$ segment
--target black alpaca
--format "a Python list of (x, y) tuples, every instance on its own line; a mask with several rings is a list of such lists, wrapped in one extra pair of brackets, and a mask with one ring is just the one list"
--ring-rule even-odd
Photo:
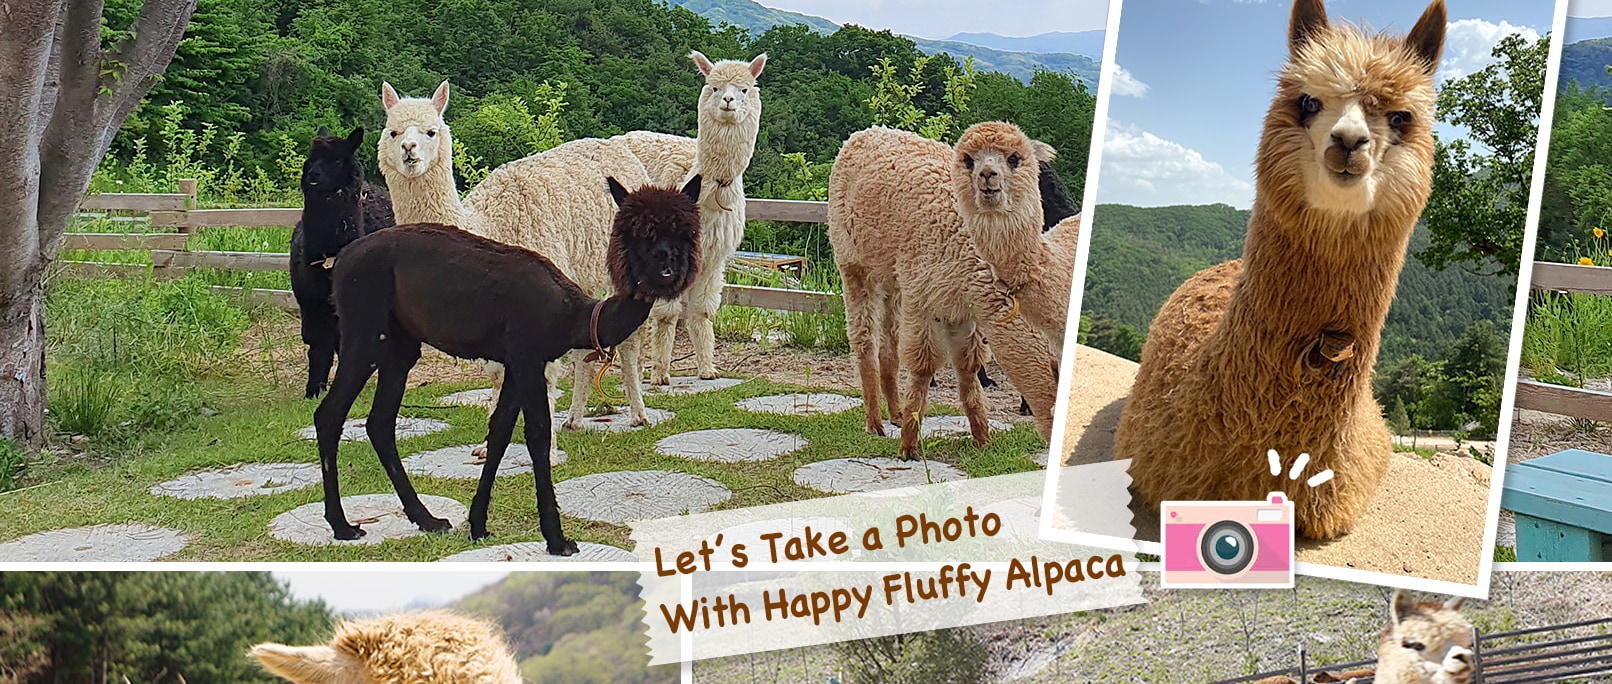
[(335, 309), (332, 304), (331, 267), (334, 257), (349, 243), (365, 234), (393, 226), (395, 222), (389, 197), (382, 189), (365, 182), (363, 167), (355, 154), (365, 135), (361, 126), (344, 139), (322, 131), (312, 142), (302, 173), (303, 213), (293, 232), (289, 267), (293, 293), (300, 307), (302, 340), (308, 347), (308, 378), (304, 393), (307, 398), (314, 398), (324, 391), (339, 343), (339, 331)]
[[(1040, 162), (1039, 186), (1042, 199), (1044, 220), (1043, 225), (1043, 232), (1049, 230), (1064, 219), (1079, 213), (1079, 206), (1070, 196), (1060, 177), (1048, 162)], [(976, 374), (982, 387), (994, 387), (997, 383), (986, 374), (982, 367)], [(1020, 415), (1031, 416), (1032, 412), (1027, 402), (1021, 397)]]
[(334, 268), (335, 301), (342, 332), (341, 362), (328, 395), (315, 412), (324, 487), (325, 516), (337, 539), (354, 539), (365, 534), (344, 517), (337, 481), (337, 451), (343, 420), (371, 374), (379, 369), (378, 385), (366, 424), (368, 435), (411, 521), (428, 533), (452, 528), (447, 521), (432, 516), (421, 503), (399, 459), (393, 431), (409, 371), (419, 358), (422, 342), (458, 358), (487, 359), (505, 364), (506, 380), (490, 419), (486, 461), (469, 513), (472, 539), (484, 539), (491, 491), (518, 415), (524, 412), (526, 445), (532, 455), (540, 528), (551, 554), (569, 556), (578, 548), (563, 537), (548, 456), (552, 434), (544, 366), (573, 349), (605, 349), (620, 344), (645, 321), (654, 301), (679, 297), (689, 286), (699, 269), (699, 175), (680, 191), (647, 187), (629, 193), (612, 178), (607, 183), (617, 206), (607, 261), (616, 294), (605, 300), (593, 300), (542, 255), (437, 224), (408, 224), (360, 238), (346, 249)]

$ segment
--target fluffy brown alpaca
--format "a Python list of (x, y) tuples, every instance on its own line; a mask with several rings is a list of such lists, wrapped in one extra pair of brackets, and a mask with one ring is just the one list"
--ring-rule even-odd
[[(1321, 0), (1297, 0), (1290, 19), (1290, 53), (1267, 116), (1256, 164), (1256, 195), (1242, 259), (1204, 270), (1182, 285), (1162, 307), (1149, 332), (1137, 377), (1115, 436), (1116, 459), (1129, 459), (1136, 492), (1151, 506), (1165, 500), (1259, 500), (1269, 491), (1285, 490), (1294, 503), (1299, 534), (1312, 539), (1332, 539), (1350, 530), (1376, 491), (1391, 456), (1390, 436), (1369, 384), (1380, 337), (1414, 225), (1430, 193), (1433, 152), (1433, 75), (1441, 55), (1446, 19), (1444, 0), (1435, 0), (1406, 37), (1367, 34), (1353, 27), (1329, 24)], [(1310, 475), (1331, 468), (1336, 478), (1316, 488), (1293, 485), (1268, 471), (1266, 451), (1275, 448), (1290, 463), (1303, 452), (1311, 455)]]
[[(869, 433), (885, 434), (878, 398), (884, 395), (892, 418), (900, 416), (902, 457), (917, 458), (920, 419), (926, 411), (929, 381), (949, 360), (958, 373), (960, 400), (977, 444), (988, 440), (986, 409), (977, 373), (987, 359), (982, 332), (992, 340), (996, 359), (1032, 407), (1042, 437), (1051, 434), (1050, 410), (1056, 394), (1056, 362), (1044, 338), (1021, 316), (1011, 316), (1011, 296), (974, 249), (957, 212), (951, 184), (952, 147), (903, 131), (877, 127), (852, 134), (838, 153), (829, 183), (829, 238), (843, 279), (849, 341), (859, 367)], [(905, 394), (897, 395), (898, 371), (909, 371)]]
[(329, 645), (292, 647), (275, 643), (257, 644), (249, 653), (265, 670), (296, 684), (414, 684), (424, 682), (439, 684), (520, 684), (522, 679), (515, 659), (497, 627), (487, 622), (445, 611), (427, 611), (340, 623)]
[(1015, 124), (1003, 122), (976, 123), (964, 132), (955, 148), (952, 169), (953, 190), (958, 211), (979, 255), (990, 264), (997, 278), (1013, 293), (1022, 313), (1046, 339), (1056, 357), (1061, 357), (1080, 223), (1078, 215), (1067, 218), (1043, 234), (1042, 171), (1038, 160), (1050, 161), (1056, 153), (1044, 143), (1030, 140)]

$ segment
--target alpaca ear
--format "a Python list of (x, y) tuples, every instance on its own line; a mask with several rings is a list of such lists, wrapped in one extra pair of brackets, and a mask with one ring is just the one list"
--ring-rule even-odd
[(346, 141), (351, 150), (356, 150), (363, 145), (365, 134), (365, 129), (361, 126), (357, 127), (347, 136)]
[(1038, 162), (1045, 164), (1054, 161), (1057, 153), (1054, 147), (1047, 143), (1037, 140), (1031, 140), (1031, 146), (1033, 155)]
[(1424, 61), (1426, 73), (1430, 76), (1435, 73), (1440, 62), (1447, 24), (1447, 12), (1444, 0), (1435, 0), (1427, 8), (1405, 39), (1406, 46), (1411, 52)]
[(1466, 599), (1465, 597), (1452, 597), (1443, 604), (1445, 609), (1452, 610), (1458, 610), (1464, 603)]
[(339, 684), (367, 680), (361, 663), (351, 656), (327, 646), (296, 647), (264, 642), (253, 647), (249, 653), (267, 671), (296, 684)]
[(1311, 39), (1328, 28), (1328, 20), (1322, 0), (1296, 0), (1292, 10), (1290, 25), (1290, 53), (1295, 53)]
[(766, 64), (768, 57), (766, 53), (761, 53), (752, 60), (749, 65), (749, 71), (754, 79), (760, 76)]
[(1415, 610), (1415, 599), (1409, 592), (1403, 589), (1396, 589), (1391, 598), (1390, 611), (1391, 623), (1396, 626), (1402, 621), (1404, 617)]
[(628, 192), (614, 177), (608, 177), (607, 182), (610, 193), (616, 206), (621, 207), (627, 198)]
[(385, 109), (389, 110), (399, 102), (400, 98), (396, 90), (387, 82), (383, 82), (381, 93), (382, 100)]
[(686, 196), (697, 206), (701, 194), (702, 180), (702, 175), (695, 175), (685, 184), (681, 191)]
[(701, 52), (694, 50), (689, 53), (689, 57), (693, 60), (700, 72), (704, 75), (709, 76), (713, 70), (713, 65), (709, 59)]
[(449, 82), (445, 79), (435, 91), (431, 99), (433, 105), (439, 116), (443, 114), (449, 102)]
[(328, 128), (321, 126), (321, 127), (316, 135), (316, 138), (321, 138), (330, 137), (330, 133)]

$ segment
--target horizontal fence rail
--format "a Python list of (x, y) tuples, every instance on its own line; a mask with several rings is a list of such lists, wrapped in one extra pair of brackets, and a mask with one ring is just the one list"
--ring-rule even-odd
[[(1534, 410), (1560, 415), (1612, 423), (1612, 393), (1588, 389), (1555, 385), (1529, 380), (1518, 380), (1514, 408)], [(1534, 291), (1612, 295), (1612, 268), (1547, 262), (1534, 262), (1530, 286)]]
[[(1612, 673), (1612, 617), (1607, 617), (1535, 628), (1489, 633), (1474, 632), (1473, 684), (1543, 684), (1559, 682), (1606, 682)], [(1296, 667), (1218, 681), (1213, 684), (1247, 684), (1264, 680), (1280, 681), (1284, 678), (1302, 682), (1313, 682), (1323, 673), (1359, 684), (1373, 684), (1376, 660), (1366, 660), (1312, 668), (1306, 662), (1306, 652), (1301, 648)]]
[[(63, 250), (149, 251), (152, 264), (107, 263), (82, 261), (58, 261), (51, 267), (54, 275), (74, 278), (177, 277), (192, 269), (214, 269), (234, 271), (287, 271), (290, 257), (284, 253), (200, 251), (188, 249), (189, 240), (197, 229), (213, 227), (282, 227), (294, 225), (301, 217), (301, 208), (196, 209), (195, 181), (181, 180), (182, 193), (160, 194), (113, 193), (89, 196), (79, 205), (82, 212), (124, 211), (148, 214), (150, 227), (166, 232), (126, 233), (70, 233), (65, 236)], [(840, 303), (840, 295), (828, 292), (728, 284), (723, 290), (723, 303), (728, 305), (807, 313), (832, 313)], [(747, 198), (745, 208), (747, 220), (818, 223), (827, 222), (827, 202)], [(213, 291), (239, 297), (247, 303), (268, 305), (295, 311), (298, 307), (290, 290), (259, 290), (214, 286)], [(733, 261), (747, 269), (792, 267), (799, 271), (805, 259), (788, 255), (743, 253)], [(131, 217), (107, 217), (120, 222)]]

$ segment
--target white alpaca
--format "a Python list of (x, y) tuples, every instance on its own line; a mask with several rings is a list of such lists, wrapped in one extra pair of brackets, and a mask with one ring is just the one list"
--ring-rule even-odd
[(438, 684), (519, 684), (522, 680), (516, 660), (498, 628), (490, 622), (445, 611), (425, 611), (339, 623), (329, 645), (291, 646), (274, 643), (257, 644), (249, 653), (265, 670), (296, 684), (411, 684), (427, 682)]
[[(697, 50), (689, 55), (706, 79), (698, 104), (699, 131), (692, 171), (705, 179), (700, 206), (702, 229), (702, 268), (695, 282), (680, 301), (657, 303), (651, 314), (651, 383), (668, 385), (677, 321), (683, 319), (695, 351), (698, 376), (704, 379), (717, 378), (713, 318), (721, 302), (726, 266), (742, 240), (746, 217), (742, 176), (754, 152), (762, 104), (756, 81), (768, 58), (763, 53), (749, 62), (726, 60), (713, 63)], [(677, 152), (679, 137), (645, 133), (637, 140), (641, 154), (654, 146)], [(676, 163), (673, 155), (660, 155), (671, 161), (645, 162), (664, 173)]]
[[(382, 97), (388, 120), (379, 143), (378, 164), (393, 195), (393, 204), (398, 224), (428, 222), (454, 225), (476, 234), (541, 253), (592, 296), (604, 296), (612, 292), (605, 261), (614, 208), (605, 179), (610, 176), (631, 190), (648, 183), (647, 171), (625, 143), (590, 138), (572, 141), (539, 154), (510, 162), (496, 169), (461, 202), (453, 180), (451, 132), (441, 117), (449, 102), (449, 83), (443, 82), (430, 99), (401, 98), (389, 84), (383, 84)], [(641, 392), (640, 332), (620, 345), (623, 384), (633, 425), (649, 423)], [(572, 430), (581, 426), (593, 382), (592, 364), (583, 362), (584, 352), (575, 352), (571, 410), (563, 426)], [(547, 367), (552, 412), (562, 368), (558, 361)], [(502, 385), (502, 364), (487, 362), (494, 384), (494, 404)]]

